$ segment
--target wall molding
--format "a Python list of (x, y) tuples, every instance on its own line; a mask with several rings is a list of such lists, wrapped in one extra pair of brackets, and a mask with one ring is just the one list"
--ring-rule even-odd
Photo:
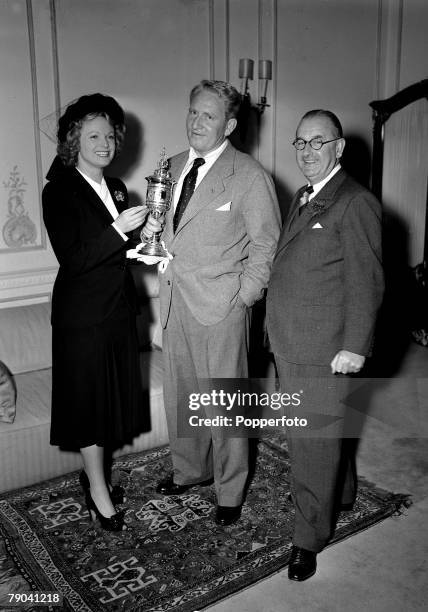
[[(42, 154), (39, 126), (39, 109), (35, 31), (32, 0), (23, 0), (22, 5), (24, 18), (27, 28), (26, 34), (28, 45), (28, 55), (24, 60), (29, 63), (30, 87), (29, 97), (31, 101), (31, 109), (33, 128), (34, 166), (36, 183), (35, 188), (36, 193), (33, 192), (35, 208), (31, 213), (31, 217), (27, 216), (27, 210), (24, 206), (24, 213), (20, 212), (16, 218), (11, 217), (2, 228), (5, 232), (5, 226), (12, 221), (16, 223), (14, 230), (18, 227), (26, 229), (31, 232), (31, 227), (36, 221), (38, 234), (34, 244), (25, 244), (17, 246), (8, 246), (5, 238), (6, 246), (0, 246), (0, 256), (12, 254), (39, 251), (45, 251), (47, 247), (47, 236), (42, 217), (41, 196), (43, 185)], [(19, 164), (12, 162), (9, 179), (14, 171), (21, 172)], [(30, 132), (27, 141), (31, 142)]]
[[(40, 112), (45, 106), (49, 95), (43, 86), (47, 78), (52, 79), (54, 99), (59, 113), (59, 87), (58, 58), (56, 38), (55, 0), (43, 0), (43, 4), (36, 0), (22, 0), (22, 34), (26, 39), (26, 44), (22, 46), (22, 62), (29, 67), (28, 94), (24, 100), (30, 100), (31, 108), (30, 113), (31, 121), (26, 134), (33, 167), (32, 196), (35, 206), (31, 216), (34, 221), (38, 218), (40, 228), (37, 239), (38, 244), (29, 246), (13, 246), (0, 249), (0, 308), (12, 307), (49, 301), (58, 268), (49, 245), (47, 233), (43, 222), (41, 196), (43, 187), (44, 145), (40, 131)], [(49, 57), (51, 53), (52, 65)], [(16, 169), (21, 171), (17, 164)]]
[(276, 136), (276, 130), (277, 90), (278, 68), (277, 70), (278, 60), (278, 19), (277, 0), (272, 0), (272, 10), (273, 14), (272, 27), (272, 49), (273, 53), (272, 62), (272, 149), (271, 156), (272, 154), (271, 170), (273, 178), (275, 181), (276, 171), (276, 152), (277, 154), (276, 145), (277, 141)]
[(52, 52), (53, 72), (53, 80), (55, 103), (56, 107), (57, 121), (60, 117), (61, 100), (60, 95), (59, 59), (58, 56), (58, 41), (57, 26), (56, 7), (55, 0), (49, 0), (50, 21), (51, 27)]
[(209, 21), (208, 25), (209, 31), (209, 56), (210, 78), (230, 82), (230, 13), (229, 0), (209, 0), (209, 4), (208, 17)]
[(28, 29), (29, 56), (31, 76), (32, 102), (33, 108), (33, 127), (37, 181), (39, 204), (39, 215), (41, 244), (38, 248), (46, 249), (47, 245), (46, 232), (43, 221), (42, 216), (41, 195), (43, 186), (43, 179), (39, 122), (38, 84), (37, 79), (36, 57), (35, 44), (34, 25), (32, 5), (32, 0), (26, 0), (27, 23)]
[(230, 78), (230, 18), (230, 13), (229, 0), (225, 0), (225, 59), (226, 71), (225, 80), (228, 82)]
[(209, 22), (208, 26), (209, 30), (209, 76), (210, 80), (214, 80), (215, 70), (215, 43), (214, 20), (214, 0), (208, 0), (208, 18)]
[(378, 31), (376, 67), (376, 92), (375, 96), (377, 100), (389, 98), (400, 90), (402, 51), (403, 11), (403, 0), (378, 0)]
[(17, 272), (3, 274), (0, 278), (0, 308), (29, 304), (38, 303), (42, 301), (49, 301), (52, 293), (52, 289), (57, 273), (58, 267), (50, 267), (37, 270), (28, 270)]
[[(276, 166), (276, 126), (277, 96), (277, 62), (278, 58), (277, 41), (277, 0), (258, 0), (258, 59), (267, 59), (272, 61), (272, 79), (269, 83), (268, 88), (267, 98), (270, 105), (265, 110), (259, 124), (258, 153), (258, 159), (270, 174), (275, 178)], [(260, 81), (258, 84), (258, 97), (260, 94)], [(258, 64), (255, 69), (258, 70)]]
[(42, 303), (47, 303), (51, 302), (51, 292), (46, 293), (37, 293), (33, 295), (29, 295), (2, 300), (0, 300), (0, 310), (13, 307), (19, 307), (37, 304)]

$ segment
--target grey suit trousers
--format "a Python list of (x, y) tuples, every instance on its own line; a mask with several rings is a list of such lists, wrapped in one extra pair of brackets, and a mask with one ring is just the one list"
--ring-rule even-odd
[(177, 484), (197, 483), (213, 477), (219, 506), (236, 506), (242, 503), (245, 484), (248, 476), (248, 438), (230, 438), (225, 428), (195, 428), (194, 437), (179, 437), (180, 419), (186, 419), (191, 414), (185, 400), (192, 393), (200, 392), (198, 379), (217, 378), (248, 378), (248, 351), (249, 309), (238, 303), (222, 321), (213, 325), (202, 325), (193, 316), (178, 290), (174, 290), (167, 324), (163, 332), (164, 378), (164, 398), (174, 472), (173, 477)]
[(342, 440), (345, 411), (342, 401), (346, 396), (348, 387), (348, 379), (344, 376), (333, 375), (329, 366), (321, 366), (290, 363), (276, 356), (276, 362), (282, 391), (292, 392), (303, 391), (301, 407), (287, 407), (287, 414), (290, 418), (306, 416), (308, 421), (307, 431), (288, 427), (286, 431), (291, 464), (291, 489), (295, 510), (293, 545), (319, 553), (329, 541), (333, 533), (336, 516), (341, 504), (351, 504), (355, 501), (357, 483), (354, 463), (348, 451), (353, 440)]

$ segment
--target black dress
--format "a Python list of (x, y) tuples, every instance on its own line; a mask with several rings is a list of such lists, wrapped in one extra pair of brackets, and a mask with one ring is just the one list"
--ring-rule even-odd
[[(143, 404), (136, 326), (137, 299), (134, 284), (126, 262), (126, 249), (130, 246), (111, 225), (113, 218), (95, 191), (76, 169), (66, 169), (57, 158), (47, 176), (49, 182), (43, 190), (43, 217), (54, 251), (60, 264), (52, 295), (53, 362), (51, 444), (74, 450), (95, 444), (113, 449), (129, 442), (143, 430), (147, 410)], [(120, 180), (106, 178), (108, 188), (119, 213), (127, 207), (128, 198), (125, 186)]]

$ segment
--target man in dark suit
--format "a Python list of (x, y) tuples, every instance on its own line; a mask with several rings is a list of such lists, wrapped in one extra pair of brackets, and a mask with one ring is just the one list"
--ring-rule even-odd
[(239, 519), (248, 469), (248, 440), (243, 437), (230, 438), (223, 428), (194, 428), (193, 437), (180, 437), (180, 426), (189, 415), (189, 394), (199, 391), (199, 379), (244, 378), (248, 376), (247, 360), (249, 315), (250, 307), (260, 299), (267, 284), (280, 230), (280, 215), (272, 179), (257, 161), (234, 148), (227, 138), (236, 127), (240, 96), (234, 87), (222, 81), (203, 81), (191, 91), (186, 126), (190, 149), (172, 158), (170, 170), (177, 183), (173, 205), (168, 213), (162, 238), (173, 258), (160, 278), (160, 307), (163, 330), (164, 376), (164, 396), (174, 472), (158, 485), (158, 492), (165, 494), (180, 494), (192, 486), (214, 479), (217, 497), (216, 522), (221, 525), (229, 525)]
[[(282, 389), (303, 391), (301, 406), (287, 414), (301, 416), (304, 409), (308, 419), (308, 430), (304, 433), (291, 427), (287, 430), (292, 474), (292, 493), (295, 509), (295, 518), (292, 553), (289, 568), (289, 579), (301, 581), (311, 577), (316, 571), (316, 554), (322, 550), (331, 537), (337, 512), (342, 507), (353, 503), (356, 493), (356, 479), (344, 451), (342, 438), (343, 406), (340, 401), (346, 391), (347, 375), (360, 372), (371, 349), (376, 317), (383, 296), (383, 275), (381, 261), (381, 206), (374, 196), (350, 177), (339, 165), (345, 144), (340, 122), (332, 112), (315, 109), (305, 114), (298, 125), (295, 142), (297, 164), (309, 183), (299, 190), (294, 198), (279, 241), (268, 289), (267, 304), (267, 324)], [(333, 424), (317, 435), (316, 430), (320, 424), (336, 420)], [(315, 428), (310, 431), (311, 417)]]

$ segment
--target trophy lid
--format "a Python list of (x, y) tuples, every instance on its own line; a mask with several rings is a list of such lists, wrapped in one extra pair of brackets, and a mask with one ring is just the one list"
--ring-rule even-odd
[(169, 163), (166, 154), (165, 146), (164, 148), (163, 146), (160, 154), (160, 158), (158, 162), (158, 167), (155, 169), (154, 174), (157, 178), (166, 179), (172, 179), (169, 170), (168, 172)]

